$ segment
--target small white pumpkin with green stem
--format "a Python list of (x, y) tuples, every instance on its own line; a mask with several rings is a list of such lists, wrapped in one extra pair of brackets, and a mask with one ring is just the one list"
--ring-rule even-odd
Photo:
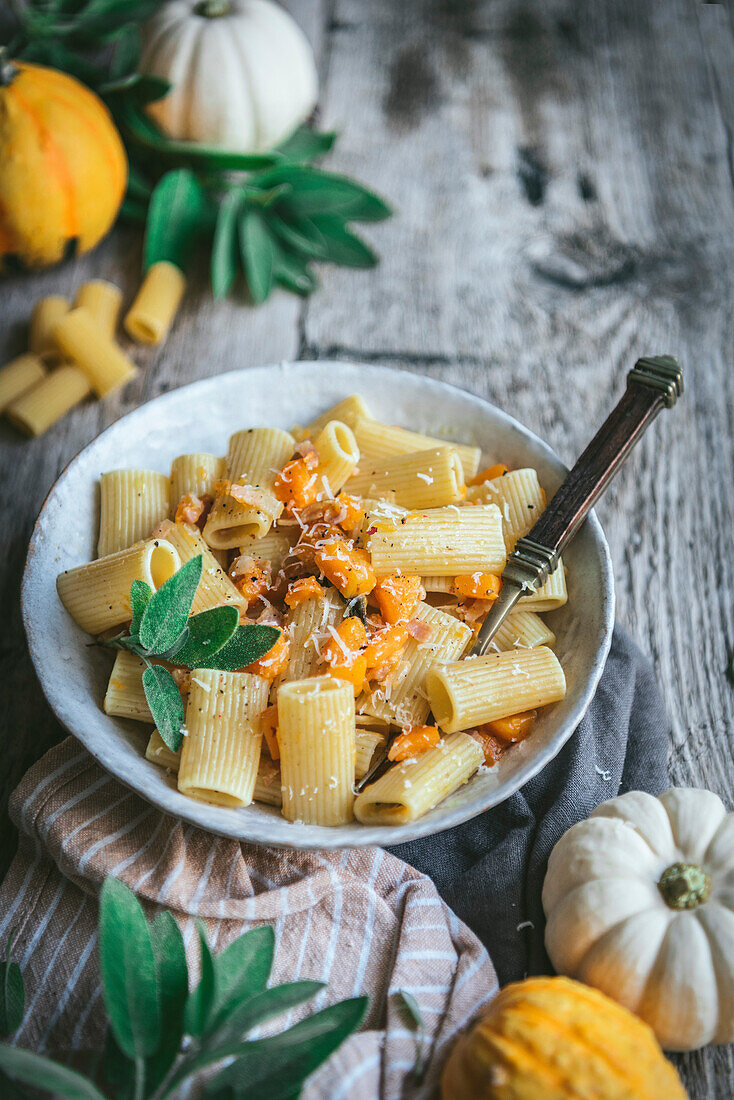
[(728, 814), (719, 798), (707, 790), (672, 789), (659, 798), (640, 792), (630, 792), (600, 805), (588, 819), (573, 826), (557, 843), (551, 855), (543, 889), (543, 904), (547, 920), (545, 944), (555, 970), (598, 988), (638, 1015), (652, 1027), (664, 1049), (694, 1050), (710, 1042), (726, 1043), (734, 1039), (734, 814)]
[(236, 152), (262, 151), (274, 147), (308, 117), (316, 103), (318, 84), (312, 49), (304, 33), (288, 13), (269, 0), (170, 0), (144, 25), (140, 72), (165, 79), (173, 86), (167, 96), (147, 106), (146, 111), (169, 138), (201, 143)]

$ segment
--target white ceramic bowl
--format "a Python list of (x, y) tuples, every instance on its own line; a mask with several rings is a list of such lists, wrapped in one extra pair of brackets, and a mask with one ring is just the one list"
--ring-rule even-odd
[(258, 804), (236, 811), (198, 802), (179, 794), (170, 776), (143, 757), (149, 727), (105, 715), (101, 708), (111, 665), (110, 654), (87, 646), (88, 639), (67, 614), (56, 595), (55, 580), (60, 572), (93, 558), (98, 521), (98, 479), (103, 472), (128, 465), (167, 471), (175, 454), (194, 450), (224, 453), (230, 432), (247, 426), (303, 424), (351, 392), (362, 393), (377, 418), (431, 434), (481, 446), (488, 460), (535, 467), (546, 490), (554, 491), (566, 470), (547, 445), (504, 413), (479, 398), (451, 386), (409, 373), (372, 366), (330, 362), (302, 362), (236, 371), (191, 384), (153, 400), (112, 425), (73, 459), (49, 494), (37, 522), (29, 550), (22, 591), (23, 613), (30, 650), (43, 690), (58, 718), (106, 769), (163, 810), (214, 833), (282, 847), (324, 849), (400, 842), (448, 829), (505, 800), (545, 766), (570, 737), (590, 704), (608, 653), (614, 618), (613, 580), (607, 542), (593, 513), (564, 556), (568, 570), (569, 603), (550, 617), (569, 688), (565, 700), (542, 711), (532, 736), (504, 756), (496, 767), (477, 776), (424, 818), (405, 826), (381, 828), (354, 824), (333, 828), (288, 823), (275, 809)]

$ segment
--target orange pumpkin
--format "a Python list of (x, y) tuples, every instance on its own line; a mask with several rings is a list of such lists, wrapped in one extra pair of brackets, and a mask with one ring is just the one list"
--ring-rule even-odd
[(60, 261), (72, 241), (80, 253), (90, 250), (107, 233), (114, 221), (123, 198), (127, 180), (127, 162), (123, 144), (106, 107), (96, 95), (71, 76), (43, 66), (0, 58), (0, 270), (6, 257), (12, 255), (29, 267), (41, 267)]
[(580, 983), (561, 977), (547, 978), (537, 977), (506, 986), (493, 1000), (471, 1030), (459, 1038), (451, 1052), (442, 1077), (442, 1100), (584, 1100), (591, 1097), (603, 1100), (686, 1100), (686, 1094), (674, 1068), (665, 1058), (651, 1029), (633, 1014), (603, 994)]

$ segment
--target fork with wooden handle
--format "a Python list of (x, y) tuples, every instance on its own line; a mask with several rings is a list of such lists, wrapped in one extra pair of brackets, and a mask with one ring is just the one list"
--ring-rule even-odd
[[(640, 358), (628, 375), (625, 393), (569, 473), (528, 535), (518, 539), (504, 566), (500, 593), (489, 612), (470, 651), (470, 656), (485, 655), (497, 630), (522, 595), (542, 585), (557, 566), (559, 558), (638, 441), (662, 408), (672, 408), (683, 391), (682, 372), (675, 357), (664, 355)], [(358, 791), (378, 776), (387, 764), (389, 744), (357, 786)]]

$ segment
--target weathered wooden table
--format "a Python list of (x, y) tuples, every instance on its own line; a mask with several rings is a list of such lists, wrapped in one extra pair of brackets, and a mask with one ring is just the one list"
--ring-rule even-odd
[[(305, 303), (281, 293), (257, 310), (236, 301), (213, 304), (202, 272), (164, 349), (137, 357), (147, 368), (121, 397), (80, 407), (45, 437), (30, 443), (0, 425), (0, 560), (3, 619), (0, 647), (3, 798), (37, 757), (63, 735), (42, 697), (26, 651), (17, 596), (28, 538), (45, 493), (71, 456), (118, 416), (169, 388), (232, 368), (287, 359), (331, 357), (382, 363), (453, 382), (494, 401), (549, 441), (564, 460), (572, 460), (622, 391), (626, 372), (640, 353), (673, 351), (685, 367), (687, 392), (674, 416), (652, 429), (599, 508), (615, 561), (619, 617), (652, 656), (672, 719), (669, 773), (674, 784), (707, 786), (734, 803), (734, 687), (724, 675), (734, 635), (734, 325), (734, 28), (730, 9), (686, 0), (491, 0), (289, 0), (289, 6), (314, 41), (321, 67), (320, 123), (342, 131), (331, 165), (370, 183), (394, 203), (397, 216), (368, 232), (383, 260), (375, 272), (322, 271), (323, 289)], [(112, 279), (132, 295), (140, 273), (140, 235), (120, 229), (91, 256), (46, 273), (0, 283), (3, 360), (23, 349), (30, 301), (45, 293), (69, 293), (88, 275)], [(678, 1060), (694, 1100), (734, 1096), (732, 1051), (718, 1047)], [(1, 845), (4, 870), (15, 844), (5, 821)]]

